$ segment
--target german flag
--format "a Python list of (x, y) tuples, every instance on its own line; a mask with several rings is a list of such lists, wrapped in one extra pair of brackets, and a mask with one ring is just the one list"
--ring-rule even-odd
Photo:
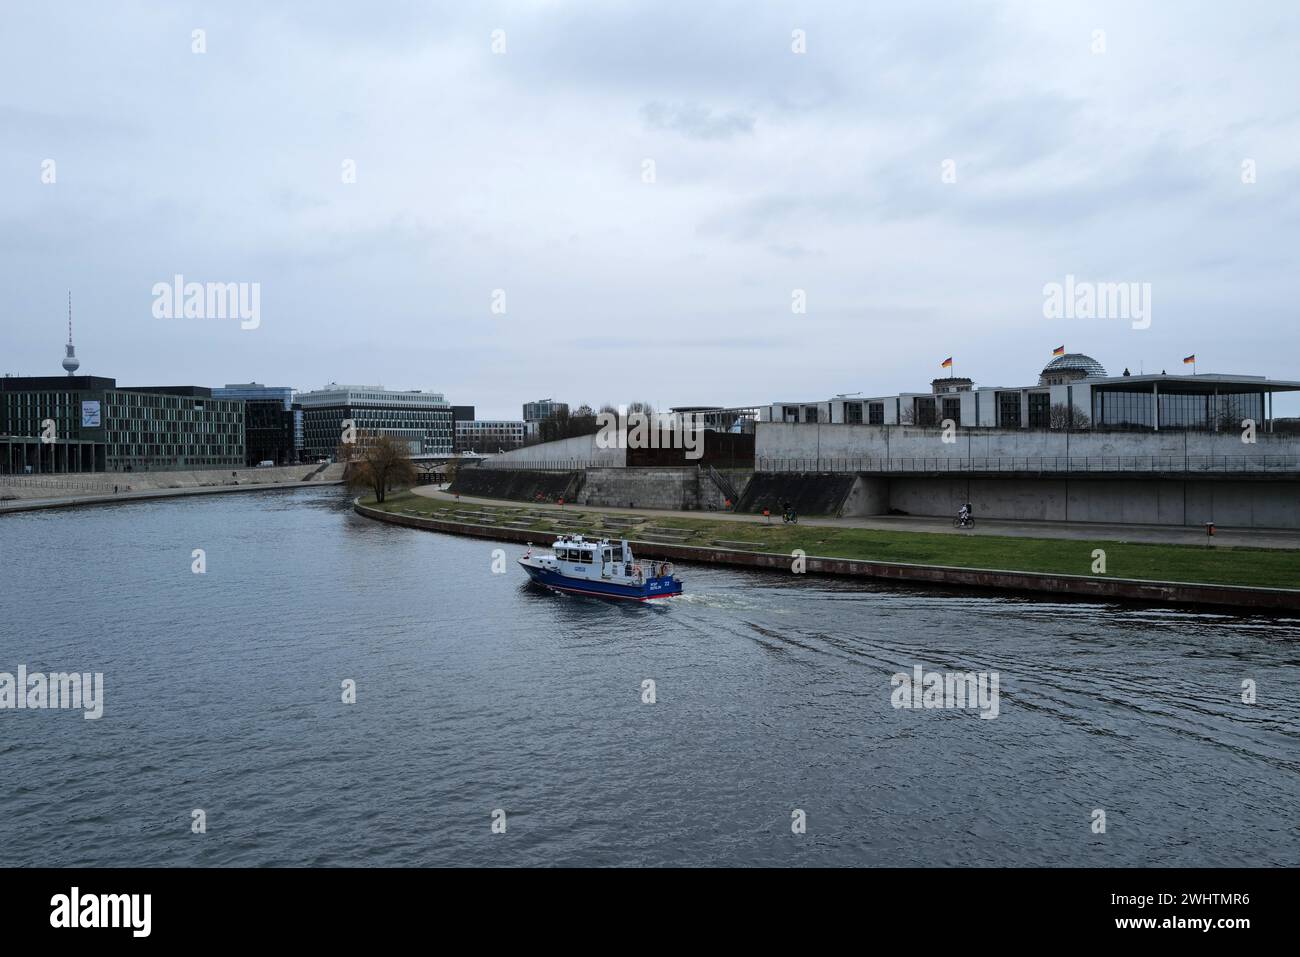
[(1053, 356), (1060, 356), (1065, 354), (1065, 346), (1061, 345), (1053, 350)]
[(941, 363), (941, 368), (951, 368), (953, 364), (953, 357), (949, 357)]
[(1194, 364), (1196, 361), (1196, 356), (1197, 355), (1194, 354), (1184, 357), (1183, 362), (1185, 364)]

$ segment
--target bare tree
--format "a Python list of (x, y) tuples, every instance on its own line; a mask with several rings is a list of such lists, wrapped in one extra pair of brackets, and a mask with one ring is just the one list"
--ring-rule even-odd
[(1088, 429), (1092, 426), (1090, 417), (1076, 406), (1066, 403), (1056, 403), (1051, 406), (1049, 412), (1050, 429), (1055, 429), (1075, 431)]
[(368, 489), (372, 491), (377, 503), (383, 503), (388, 491), (397, 488), (408, 487), (416, 482), (417, 475), (406, 444), (385, 433), (358, 433), (356, 442), (344, 447), (347, 451), (345, 479), (350, 489)]

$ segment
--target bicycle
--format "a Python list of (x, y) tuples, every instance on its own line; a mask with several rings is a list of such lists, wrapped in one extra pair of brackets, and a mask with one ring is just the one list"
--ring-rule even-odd
[(958, 516), (953, 519), (953, 527), (958, 528), (973, 527), (975, 523), (973, 516)]
[(792, 511), (787, 511), (782, 515), (783, 524), (797, 524), (797, 514)]

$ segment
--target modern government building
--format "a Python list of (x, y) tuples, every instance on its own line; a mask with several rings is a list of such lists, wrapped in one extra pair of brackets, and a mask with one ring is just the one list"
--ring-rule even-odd
[(344, 423), (350, 421), (357, 433), (378, 433), (390, 435), (406, 443), (412, 455), (451, 455), (454, 443), (453, 408), (442, 394), (417, 390), (396, 391), (377, 386), (331, 384), (321, 389), (298, 394), (298, 403), (302, 408), (304, 449), (309, 458), (328, 458), (334, 455), (344, 435)]
[(0, 377), (0, 469), (6, 474), (240, 468), (245, 466), (244, 402), (214, 398), (210, 389), (194, 386), (118, 387), (114, 378), (68, 375), (63, 377)]
[(760, 422), (938, 426), (949, 420), (958, 427), (999, 429), (1160, 431), (1165, 430), (1217, 431), (1240, 428), (1242, 419), (1253, 419), (1261, 431), (1271, 431), (1273, 420), (1272, 400), (1275, 393), (1300, 391), (1300, 381), (1271, 380), (1261, 376), (1208, 374), (1172, 375), (1166, 373), (1110, 375), (1095, 358), (1077, 353), (1057, 356), (1042, 369), (1036, 385), (1012, 387), (976, 387), (970, 378), (934, 378), (929, 392), (862, 398), (843, 396), (813, 402), (777, 402), (759, 409)]

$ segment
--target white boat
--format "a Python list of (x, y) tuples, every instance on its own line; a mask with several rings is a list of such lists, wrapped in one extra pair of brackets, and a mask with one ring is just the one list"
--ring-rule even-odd
[(531, 544), (519, 563), (533, 581), (554, 591), (640, 601), (681, 595), (683, 584), (676, 576), (671, 562), (636, 559), (628, 541), (588, 540), (580, 535), (563, 535), (555, 540), (552, 552), (536, 552)]

